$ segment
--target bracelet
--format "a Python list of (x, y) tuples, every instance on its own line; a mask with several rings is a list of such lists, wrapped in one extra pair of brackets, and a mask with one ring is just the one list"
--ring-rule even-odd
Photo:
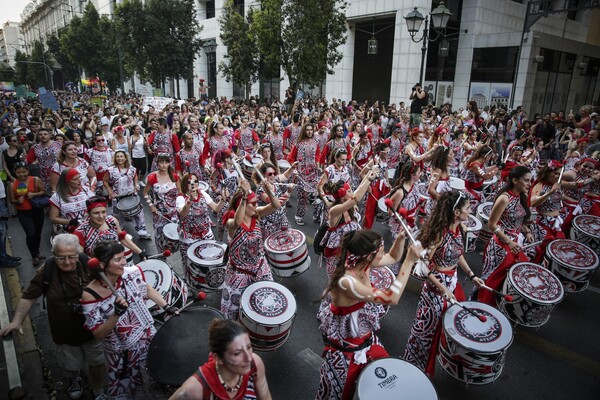
[(390, 290), (395, 294), (399, 294), (402, 287), (402, 283), (396, 279), (395, 279), (390, 287)]
[(469, 280), (472, 281), (473, 281), (473, 279), (477, 277), (476, 273), (475, 275), (474, 273), (470, 278), (469, 276)]
[(501, 228), (499, 227), (497, 227), (494, 231), (493, 233), (496, 234), (501, 231)]

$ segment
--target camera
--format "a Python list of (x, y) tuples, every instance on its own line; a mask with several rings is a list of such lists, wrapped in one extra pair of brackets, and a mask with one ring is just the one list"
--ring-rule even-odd
[(83, 313), (83, 308), (81, 304), (79, 303), (73, 303), (69, 302), (67, 304), (69, 308), (72, 313), (82, 315)]
[(411, 90), (414, 91), (416, 90), (416, 86), (413, 86)]

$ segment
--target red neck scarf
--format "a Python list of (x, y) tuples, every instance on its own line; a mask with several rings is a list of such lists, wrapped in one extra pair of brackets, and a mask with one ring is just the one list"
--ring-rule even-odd
[[(215, 397), (215, 399), (222, 400), (230, 400), (229, 394), (222, 385), (216, 370), (216, 362), (211, 352), (207, 362), (200, 367), (200, 372), (209, 387), (204, 390), (208, 389)], [(250, 375), (254, 372), (251, 369), (251, 372), (243, 376), (241, 385), (237, 392), (237, 393), (233, 400), (240, 400), (244, 398)]]

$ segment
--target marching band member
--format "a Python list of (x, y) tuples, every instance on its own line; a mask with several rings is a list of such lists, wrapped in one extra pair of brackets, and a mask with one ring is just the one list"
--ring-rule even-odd
[[(270, 214), (266, 215), (259, 221), (262, 232), (264, 238), (275, 232), (279, 232), (284, 228), (290, 228), (290, 223), (286, 215), (286, 210), (283, 206), (289, 199), (294, 189), (295, 185), (291, 183), (285, 183), (292, 174), (295, 168), (295, 164), (283, 174), (278, 174), (276, 166), (267, 162), (262, 164), (259, 170), (265, 179), (273, 186), (274, 195), (279, 198), (282, 207)], [(268, 195), (260, 185), (260, 182), (256, 178), (256, 195), (259, 201), (259, 206), (264, 206), (269, 204), (270, 200)], [(255, 173), (253, 177), (258, 178)]]
[[(179, 140), (176, 133), (171, 132), (168, 128), (167, 122), (165, 118), (158, 118), (157, 123), (158, 131), (152, 131), (148, 138), (148, 144), (154, 154), (163, 154), (165, 153), (169, 155), (169, 160), (172, 167), (175, 167), (175, 154), (180, 151), (180, 147)], [(151, 167), (151, 171), (156, 171), (158, 168), (158, 162), (157, 157), (154, 157)]]
[[(384, 143), (380, 143), (375, 146), (375, 153), (377, 154), (367, 165), (365, 169), (370, 169), (375, 165), (379, 167), (378, 174), (372, 182), (369, 195), (366, 200), (365, 215), (363, 227), (366, 229), (370, 229), (374, 222), (377, 211), (378, 203), (377, 205), (379, 199), (386, 196), (390, 191), (390, 184), (387, 173), (388, 169), (388, 163), (387, 165), (389, 146)], [(362, 174), (367, 173), (363, 169)]]
[(486, 166), (492, 159), (494, 155), (493, 151), (489, 146), (485, 145), (478, 148), (465, 163), (466, 169), (462, 172), (461, 177), (465, 182), (466, 191), (474, 198), (473, 207), (480, 202), (482, 197), (482, 192), (484, 181), (488, 180), (497, 174), (499, 170), (497, 166)]
[(431, 157), (431, 168), (432, 172), (429, 181), (427, 191), (431, 199), (427, 202), (426, 209), (426, 214), (429, 215), (434, 208), (436, 200), (439, 198), (442, 193), (452, 191), (453, 189), (450, 185), (450, 169), (454, 163), (454, 154), (452, 148), (441, 145), (435, 149)]
[(201, 163), (201, 153), (198, 149), (198, 147), (195, 143), (192, 133), (188, 131), (182, 135), (182, 147), (178, 153), (177, 151), (175, 164), (177, 174), (182, 176), (186, 173), (195, 173), (202, 181), (207, 182), (209, 181), (208, 177)]
[(370, 280), (370, 269), (399, 262), (403, 251), (404, 236), (399, 236), (394, 242), (388, 253), (384, 252), (383, 238), (378, 233), (368, 230), (357, 230), (344, 234), (341, 244), (339, 261), (323, 295), (317, 316), (325, 344), (320, 375), (320, 383), (316, 399), (343, 400), (352, 399), (355, 391), (356, 381), (361, 371), (369, 361), (389, 356), (375, 333), (380, 329), (380, 321), (384, 314), (385, 306), (398, 303), (404, 291), (411, 269), (419, 254), (421, 248), (411, 247), (396, 278), (388, 289), (382, 291), (372, 286)]
[(41, 128), (38, 130), (37, 137), (38, 143), (33, 144), (29, 149), (27, 156), (27, 163), (30, 165), (37, 162), (39, 166), (39, 176), (43, 183), (47, 192), (51, 192), (51, 175), (52, 169), (57, 160), (61, 150), (61, 145), (53, 140), (49, 130), (45, 128)]
[(232, 197), (229, 209), (224, 218), (230, 239), (228, 250), (228, 262), (224, 286), (222, 291), (221, 304), (221, 311), (227, 319), (237, 320), (242, 292), (252, 283), (266, 280), (273, 281), (270, 267), (265, 256), (264, 239), (257, 219), (273, 212), (281, 207), (279, 200), (273, 193), (272, 184), (263, 181), (263, 187), (270, 200), (270, 204), (262, 207), (257, 207), (257, 199), (255, 194), (250, 191), (250, 184), (247, 180), (241, 179), (240, 188)]
[(103, 190), (103, 181), (104, 175), (111, 166), (113, 162), (113, 158), (114, 152), (111, 148), (107, 146), (107, 139), (100, 133), (94, 137), (95, 146), (86, 150), (86, 159), (90, 164), (91, 168), (96, 172), (97, 186), (95, 192), (98, 193)]
[(335, 154), (337, 149), (344, 149), (347, 155), (351, 155), (351, 148), (348, 143), (344, 140), (343, 136), (344, 132), (342, 124), (335, 124), (331, 130), (330, 140), (326, 143), (320, 155), (319, 163), (324, 166), (325, 165), (330, 165), (334, 163)]
[(425, 224), (418, 237), (424, 248), (429, 249), (430, 259), (429, 272), (422, 286), (418, 308), (404, 356), (405, 360), (413, 364), (425, 372), (428, 376), (433, 377), (435, 369), (435, 360), (443, 313), (448, 307), (449, 301), (464, 300), (464, 294), (461, 286), (457, 281), (457, 268), (461, 267), (471, 281), (479, 287), (484, 282), (474, 274), (464, 258), (464, 247), (460, 224), (468, 219), (469, 213), (469, 203), (467, 197), (460, 192), (446, 192), (441, 195), (437, 202), (432, 214)]
[(50, 179), (53, 194), (56, 190), (58, 179), (63, 170), (67, 170), (72, 168), (78, 171), (80, 175), (82, 185), (87, 186), (94, 192), (96, 184), (96, 181), (95, 173), (91, 166), (88, 162), (78, 156), (79, 149), (74, 141), (66, 141), (63, 145), (57, 159), (57, 161), (52, 168)]
[[(227, 149), (225, 150), (220, 150), (213, 156), (213, 166), (211, 178), (211, 187), (214, 192), (222, 192), (227, 191), (229, 195), (236, 192), (238, 188), (238, 183), (241, 178), (234, 165), (233, 155), (231, 150)], [(217, 216), (217, 240), (222, 241), (225, 230), (225, 224), (223, 221), (223, 217), (229, 206), (229, 200), (226, 196), (224, 199), (224, 204)]]

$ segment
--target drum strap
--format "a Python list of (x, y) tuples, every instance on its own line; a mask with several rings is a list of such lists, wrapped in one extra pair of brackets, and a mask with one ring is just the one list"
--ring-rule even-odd
[(373, 344), (373, 335), (370, 335), (364, 342), (360, 344), (355, 347), (345, 347), (333, 342), (333, 341), (329, 340), (326, 336), (322, 336), (325, 346), (328, 346), (342, 352), (356, 352), (366, 348)]
[(102, 298), (97, 292), (92, 289), (88, 287), (87, 287), (82, 290), (89, 293), (97, 300), (101, 300)]

